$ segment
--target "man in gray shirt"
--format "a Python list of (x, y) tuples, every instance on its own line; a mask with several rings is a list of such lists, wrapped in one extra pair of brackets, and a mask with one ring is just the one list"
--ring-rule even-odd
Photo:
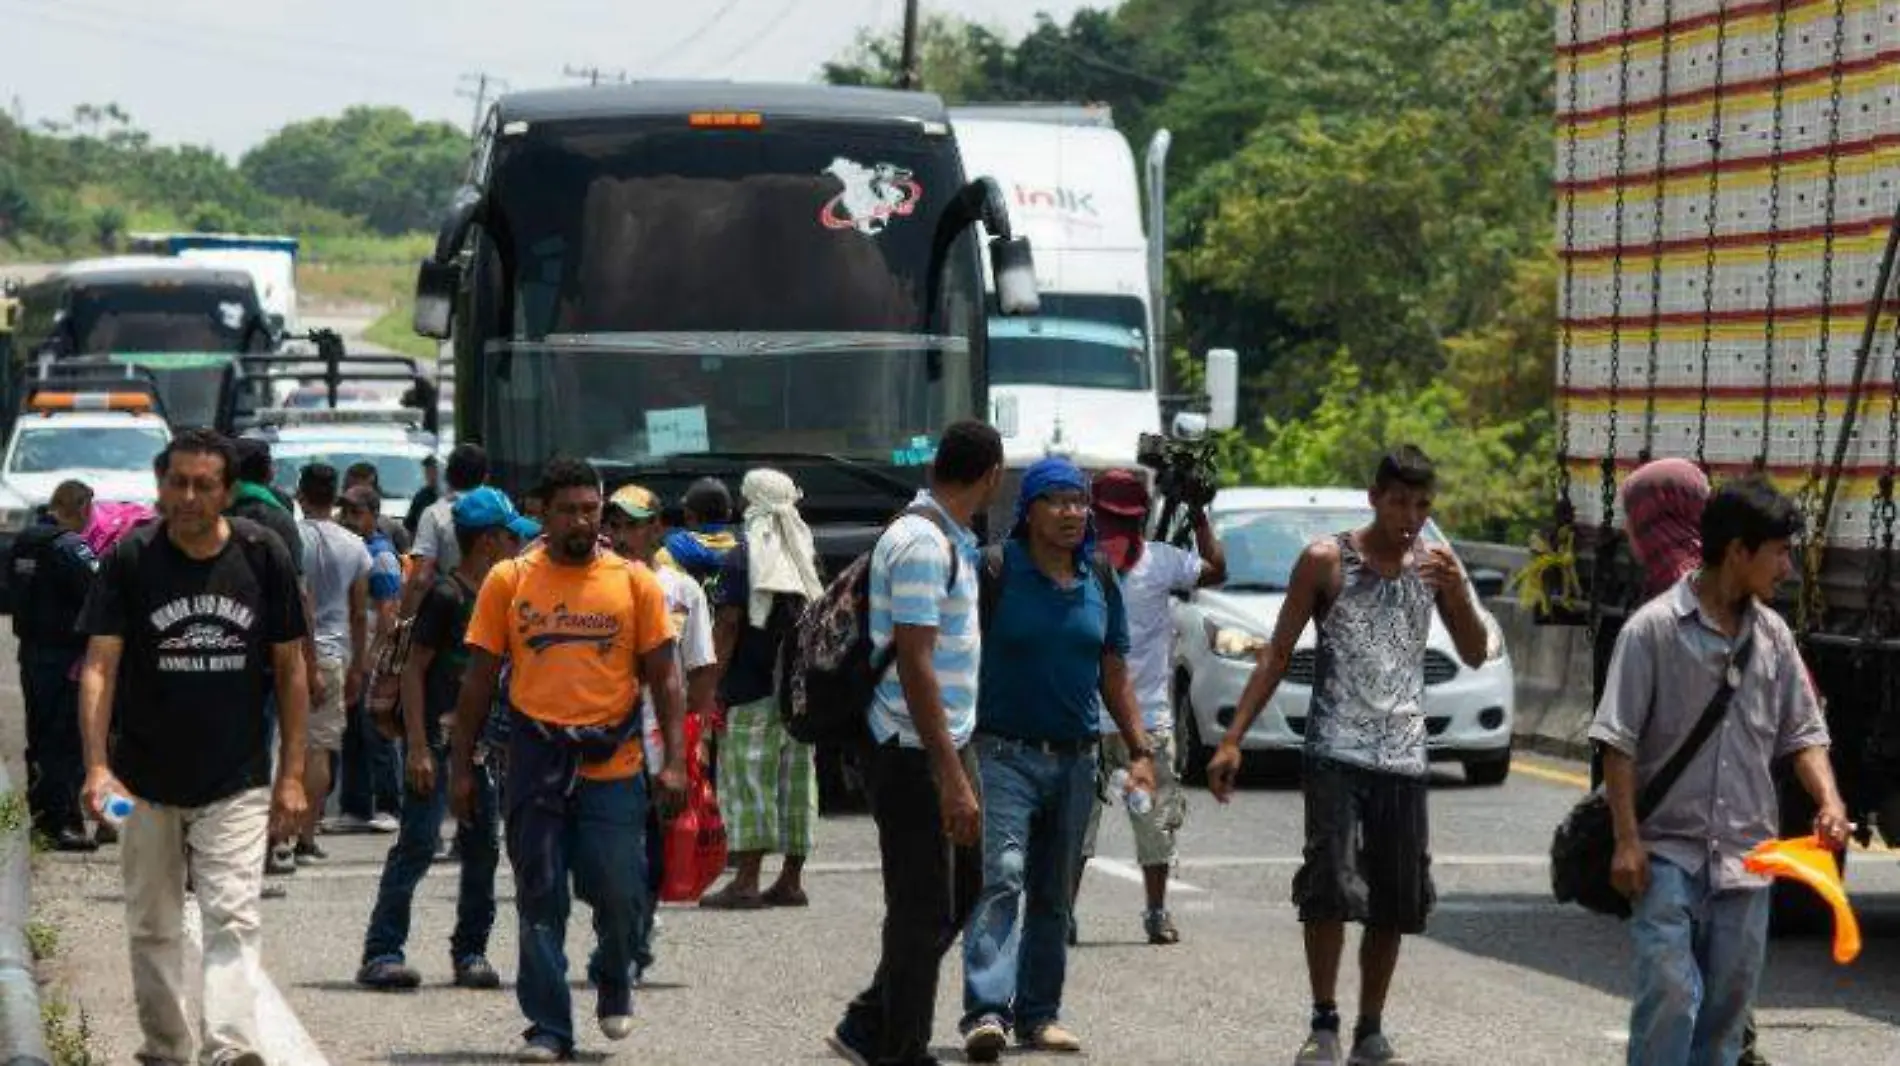
[(373, 565), (365, 542), (332, 519), (338, 496), (338, 471), (324, 463), (312, 463), (301, 470), (297, 498), (305, 516), (299, 529), (312, 616), (317, 665), (322, 682), (309, 713), (306, 778), (310, 812), (295, 851), (299, 865), (327, 857), (314, 839), (331, 783), (331, 758), (341, 752), (346, 722), (345, 709), (360, 697), (369, 663), (367, 643), (368, 581)]
[[(1716, 1066), (1736, 1062), (1765, 952), (1769, 913), (1769, 880), (1743, 869), (1746, 852), (1780, 832), (1772, 762), (1785, 757), (1819, 809), (1813, 831), (1835, 848), (1844, 848), (1850, 827), (1829, 765), (1827, 727), (1788, 624), (1765, 603), (1791, 571), (1790, 542), (1804, 525), (1797, 507), (1759, 476), (1732, 481), (1717, 491), (1701, 514), (1703, 566), (1631, 616), (1618, 639), (1591, 736), (1603, 748), (1605, 789), (1615, 820), (1614, 883), (1635, 905), (1630, 925), (1638, 965), (1627, 1058), (1630, 1066)], [(1736, 691), (1724, 717), (1654, 812), (1638, 823), (1636, 796), (1685, 740), (1727, 676)]]

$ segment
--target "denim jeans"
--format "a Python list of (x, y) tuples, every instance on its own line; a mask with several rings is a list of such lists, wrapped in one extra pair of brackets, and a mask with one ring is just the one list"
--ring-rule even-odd
[(1092, 749), (1073, 754), (1051, 754), (1010, 740), (979, 734), (975, 739), (984, 809), (983, 886), (964, 936), (964, 1030), (985, 1016), (995, 1016), (1025, 1035), (1058, 1019), (1065, 974), (1071, 895), (1094, 790), (1096, 757)]
[(19, 675), (25, 709), (27, 745), (28, 801), (33, 827), (51, 838), (64, 830), (84, 830), (80, 798), (85, 776), (78, 707), (78, 683), (74, 676), (77, 661), (83, 656), (84, 650), (25, 642), (19, 648)]
[[(381, 960), (403, 962), (415, 889), (431, 867), (447, 809), (448, 785), (447, 747), (438, 743), (430, 748), (437, 768), (437, 788), (426, 798), (405, 790), (399, 835), (388, 854), (364, 943), (363, 963)], [(496, 789), (485, 768), (475, 768), (477, 791), (475, 819), (457, 827), (460, 870), (456, 925), (450, 941), (451, 963), (485, 955), (496, 912), (495, 880), (500, 850)]]
[[(342, 813), (366, 820), (381, 811), (398, 812), (408, 805), (400, 775), (397, 756), (397, 742), (385, 738), (377, 729), (365, 705), (360, 701), (347, 710), (347, 722), (340, 762), (338, 805)], [(438, 768), (446, 765), (438, 759)]]
[(1693, 876), (1671, 862), (1651, 856), (1649, 889), (1637, 904), (1629, 924), (1636, 958), (1636, 989), (1630, 1023), (1629, 1066), (1729, 1066), (1736, 1061), (1764, 962), (1771, 894), (1766, 888), (1715, 892), (1708, 881), (1708, 869)]
[(591, 907), (597, 944), (588, 967), (588, 979), (601, 991), (603, 1000), (617, 998), (622, 1005), (630, 1003), (635, 948), (645, 895), (643, 880), (647, 791), (642, 775), (620, 780), (579, 782), (569, 802), (557, 873), (548, 889), (539, 895), (524, 890), (522, 877), (516, 879), (520, 949), (517, 1000), (530, 1025), (526, 1038), (550, 1038), (570, 1050), (574, 1043), (571, 997), (567, 981), (566, 932), (570, 907), (569, 876), (573, 894)]

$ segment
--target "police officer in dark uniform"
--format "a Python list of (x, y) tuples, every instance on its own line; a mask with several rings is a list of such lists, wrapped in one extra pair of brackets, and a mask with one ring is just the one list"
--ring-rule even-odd
[(19, 645), (19, 667), (26, 710), (29, 805), (34, 826), (59, 851), (91, 851), (97, 846), (85, 827), (79, 798), (84, 775), (78, 712), (77, 664), (84, 654), (87, 639), (76, 631), (76, 620), (97, 572), (97, 560), (81, 535), (90, 518), (94, 492), (82, 482), (67, 479), (56, 488), (44, 517), (16, 537), (7, 566), (13, 598), (13, 629)]

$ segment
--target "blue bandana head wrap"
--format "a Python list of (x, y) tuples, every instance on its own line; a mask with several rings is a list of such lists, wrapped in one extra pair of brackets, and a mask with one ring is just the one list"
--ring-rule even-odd
[[(1067, 458), (1049, 457), (1038, 461), (1025, 471), (1018, 497), (1010, 537), (1014, 539), (1026, 538), (1028, 512), (1032, 503), (1042, 497), (1056, 492), (1073, 491), (1087, 499), (1090, 489), (1088, 477)], [(1093, 553), (1097, 534), (1093, 512), (1089, 512), (1083, 541), (1077, 548), (1078, 564), (1084, 564)]]

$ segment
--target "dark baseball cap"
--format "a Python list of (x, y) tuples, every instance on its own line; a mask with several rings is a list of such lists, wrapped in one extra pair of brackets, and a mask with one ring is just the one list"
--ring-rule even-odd
[(730, 521), (733, 508), (733, 498), (730, 490), (724, 482), (716, 478), (706, 477), (694, 482), (687, 490), (681, 502), (683, 509), (691, 512), (702, 521), (723, 522)]

